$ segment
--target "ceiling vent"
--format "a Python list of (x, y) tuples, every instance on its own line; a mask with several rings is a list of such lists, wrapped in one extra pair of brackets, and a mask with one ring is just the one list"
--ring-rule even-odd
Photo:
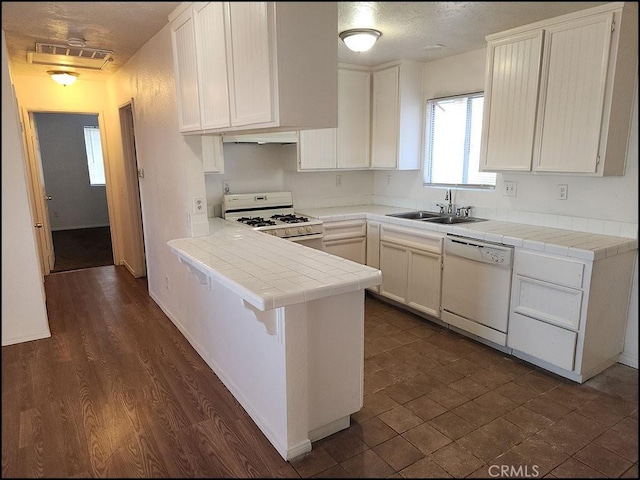
[(33, 64), (50, 65), (68, 67), (73, 67), (100, 70), (107, 64), (113, 60), (112, 55), (113, 51), (81, 47), (75, 47), (67, 45), (60, 45), (40, 43), (35, 43), (35, 51), (27, 51), (27, 61)]

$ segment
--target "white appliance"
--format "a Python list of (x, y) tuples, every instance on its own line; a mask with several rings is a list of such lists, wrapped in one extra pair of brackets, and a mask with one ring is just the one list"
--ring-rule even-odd
[(444, 246), (442, 293), (442, 320), (447, 323), (464, 331), (505, 347), (508, 322), (513, 256), (513, 247), (447, 234)]
[(266, 193), (233, 194), (223, 195), (222, 210), (223, 218), (230, 220), (262, 232), (318, 249), (322, 249), (322, 240), (324, 230), (322, 220), (303, 216), (296, 214), (293, 205), (292, 192), (268, 192)]

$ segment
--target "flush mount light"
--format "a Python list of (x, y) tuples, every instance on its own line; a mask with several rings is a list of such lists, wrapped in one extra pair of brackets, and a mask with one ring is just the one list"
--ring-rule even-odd
[(76, 81), (79, 74), (74, 72), (58, 71), (48, 71), (47, 73), (51, 76), (53, 80), (62, 85), (65, 86), (73, 84)]
[(365, 52), (371, 48), (382, 34), (380, 31), (373, 29), (358, 28), (360, 29), (352, 29), (344, 31), (339, 34), (340, 39), (342, 39), (346, 46), (351, 50), (358, 53)]
[(86, 41), (81, 38), (77, 38), (73, 37), (75, 38), (68, 38), (67, 41), (67, 45), (73, 47), (78, 48), (82, 48), (86, 46)]

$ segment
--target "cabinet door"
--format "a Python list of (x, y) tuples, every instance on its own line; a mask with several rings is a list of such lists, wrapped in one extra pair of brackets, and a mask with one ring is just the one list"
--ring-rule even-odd
[(218, 135), (201, 135), (204, 173), (224, 173), (224, 161), (222, 137)]
[(299, 140), (298, 144), (299, 154), (299, 170), (336, 169), (337, 128), (328, 128), (330, 129), (302, 130), (299, 133)]
[(230, 54), (228, 54), (228, 66), (230, 77), (231, 125), (238, 126), (265, 123), (274, 121), (274, 100), (273, 63), (272, 52), (274, 47), (273, 34), (273, 2), (228, 2), (229, 32), (227, 38), (230, 43)]
[(390, 68), (374, 72), (372, 76), (372, 101), (371, 162), (371, 168), (396, 168), (398, 151), (399, 77), (399, 65)]
[(542, 47), (543, 32), (540, 30), (488, 43), (487, 58), (487, 75), (485, 81), (485, 94), (480, 168), (484, 171), (530, 171), (532, 163)]
[(179, 132), (185, 132), (200, 130), (200, 108), (199, 101), (196, 47), (194, 25), (192, 10), (189, 9), (173, 21), (171, 25), (174, 63), (176, 80), (178, 110)]
[(324, 251), (337, 256), (362, 264), (366, 264), (366, 237), (361, 237), (357, 238), (349, 238), (337, 240), (324, 241)]
[(194, 3), (193, 12), (196, 44), (197, 46), (198, 88), (200, 103), (201, 126), (203, 129), (230, 126), (229, 101), (225, 28), (225, 15), (223, 2)]
[(555, 25), (546, 29), (537, 135), (535, 171), (560, 172), (595, 173), (597, 168), (607, 72), (612, 31), (613, 13), (605, 13)]
[(409, 268), (408, 277), (408, 288), (407, 299), (408, 305), (438, 318), (440, 317), (441, 283), (441, 256), (436, 254), (410, 249), (408, 264)]
[(380, 266), (383, 276), (380, 293), (392, 299), (402, 303), (406, 303), (408, 278), (408, 260), (407, 249), (397, 245), (381, 241), (380, 244)]
[(338, 74), (338, 130), (337, 139), (338, 143), (337, 158), (337, 168), (368, 168), (370, 163), (369, 159), (370, 147), (370, 72), (339, 69)]

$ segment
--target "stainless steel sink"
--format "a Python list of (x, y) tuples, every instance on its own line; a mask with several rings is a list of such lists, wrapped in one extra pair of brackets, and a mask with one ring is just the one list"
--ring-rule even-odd
[(426, 218), (422, 221), (433, 223), (446, 224), (450, 224), (469, 223), (474, 222), (485, 221), (485, 219), (476, 218), (468, 217), (444, 216), (440, 216), (433, 218)]
[(410, 212), (406, 212), (393, 214), (387, 214), (387, 216), (395, 217), (400, 218), (418, 220), (423, 220), (435, 218), (443, 216), (442, 214), (433, 212), (425, 211), (414, 211)]

